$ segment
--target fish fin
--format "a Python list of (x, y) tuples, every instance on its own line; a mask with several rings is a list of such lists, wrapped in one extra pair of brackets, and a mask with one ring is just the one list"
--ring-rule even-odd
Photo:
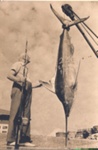
[(68, 27), (79, 24), (80, 23), (86, 21), (89, 17), (90, 16), (83, 18), (79, 19), (69, 22), (69, 23)]
[(86, 21), (89, 17), (90, 16), (83, 18), (72, 21), (69, 20), (64, 18), (56, 11), (55, 10), (50, 3), (50, 7), (55, 16), (57, 17), (59, 21), (63, 24), (65, 28), (68, 28), (72, 26), (80, 23)]
[(50, 3), (50, 7), (52, 11), (54, 14), (63, 25), (64, 23), (64, 21), (67, 20), (60, 15), (59, 14), (56, 10), (55, 12), (55, 10)]
[(40, 84), (42, 84), (45, 88), (54, 93), (55, 93), (54, 86), (51, 81), (47, 82), (39, 80)]
[(81, 59), (79, 62), (77, 71), (75, 81), (73, 88), (73, 89), (77, 89), (78, 81), (79, 69), (80, 71)]

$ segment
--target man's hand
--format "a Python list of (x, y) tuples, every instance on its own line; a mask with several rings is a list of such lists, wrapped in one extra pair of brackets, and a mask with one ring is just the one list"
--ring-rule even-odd
[(26, 77), (21, 77), (20, 79), (20, 76), (18, 82), (24, 83), (26, 81)]

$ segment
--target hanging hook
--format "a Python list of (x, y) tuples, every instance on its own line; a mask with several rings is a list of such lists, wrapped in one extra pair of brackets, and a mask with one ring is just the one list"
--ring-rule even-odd
[[(90, 27), (84, 22), (83, 23), (93, 35), (97, 38), (98, 38), (98, 37)], [(79, 19), (81, 18), (73, 11), (74, 15)]]
[[(76, 16), (80, 19), (77, 14), (73, 11), (71, 6), (68, 4), (64, 4), (66, 5), (62, 5), (62, 10), (66, 15), (70, 17), (71, 20), (75, 20), (75, 16)], [(87, 37), (81, 28), (77, 23), (76, 26), (80, 32), (83, 36), (86, 41), (96, 56), (97, 58), (98, 56), (98, 50), (95, 50), (95, 49), (92, 44)], [(98, 36), (84, 23), (82, 23), (95, 35), (98, 39)]]

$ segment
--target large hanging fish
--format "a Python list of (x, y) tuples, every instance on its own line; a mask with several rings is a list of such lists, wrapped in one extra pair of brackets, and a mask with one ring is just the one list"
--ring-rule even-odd
[[(70, 27), (86, 20), (89, 17), (81, 19), (72, 21), (66, 20), (59, 15), (53, 8), (52, 5), (50, 5), (52, 10), (55, 15), (59, 20), (62, 24), (63, 26), (63, 30), (61, 35), (60, 36), (60, 40), (58, 52), (57, 65), (55, 76), (48, 82), (40, 81), (41, 84), (49, 90), (55, 93), (63, 105), (65, 113), (66, 119), (66, 133), (67, 133), (67, 119), (70, 113), (71, 108), (73, 103), (74, 98), (74, 94), (76, 90), (77, 84), (77, 78), (79, 70), (77, 72), (76, 72), (74, 64), (74, 57), (73, 59), (74, 52), (74, 48), (72, 44), (70, 39), (69, 32)], [(66, 134), (66, 138), (67, 138), (67, 134)], [(77, 68), (79, 69), (79, 67)]]
[(71, 42), (69, 34), (69, 28), (72, 26), (82, 22), (89, 18), (85, 18), (72, 21), (65, 19), (58, 14), (53, 8), (52, 5), (50, 5), (53, 12), (60, 21), (62, 23), (63, 27), (63, 31), (60, 37), (59, 49), (58, 50), (57, 67), (55, 75), (49, 82), (40, 81), (46, 88), (52, 92), (53, 92), (58, 96), (59, 100), (63, 103), (65, 112), (68, 117), (69, 115), (70, 109), (72, 105), (74, 96), (74, 92), (76, 88), (77, 76), (77, 74), (74, 65), (74, 61), (73, 57), (74, 53), (74, 48)]

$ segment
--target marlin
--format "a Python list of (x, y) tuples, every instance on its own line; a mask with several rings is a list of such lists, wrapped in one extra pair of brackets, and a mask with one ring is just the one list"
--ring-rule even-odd
[(50, 6), (52, 11), (61, 23), (63, 28), (63, 30), (60, 36), (60, 40), (59, 44), (58, 53), (57, 64), (56, 71), (54, 76), (49, 82), (39, 81), (43, 86), (52, 92), (56, 94), (58, 98), (61, 102), (63, 106), (65, 114), (66, 122), (66, 146), (67, 144), (67, 140), (68, 136), (67, 129), (67, 119), (69, 116), (70, 112), (73, 102), (75, 94), (75, 92), (77, 88), (77, 79), (79, 71), (80, 65), (80, 63), (79, 62), (78, 70), (76, 71), (74, 63), (74, 48), (72, 43), (71, 42), (69, 34), (70, 27), (72, 27), (72, 26), (82, 22), (88, 19), (88, 17), (72, 21), (66, 19), (59, 15), (58, 12), (56, 12), (52, 6), (51, 4)]

